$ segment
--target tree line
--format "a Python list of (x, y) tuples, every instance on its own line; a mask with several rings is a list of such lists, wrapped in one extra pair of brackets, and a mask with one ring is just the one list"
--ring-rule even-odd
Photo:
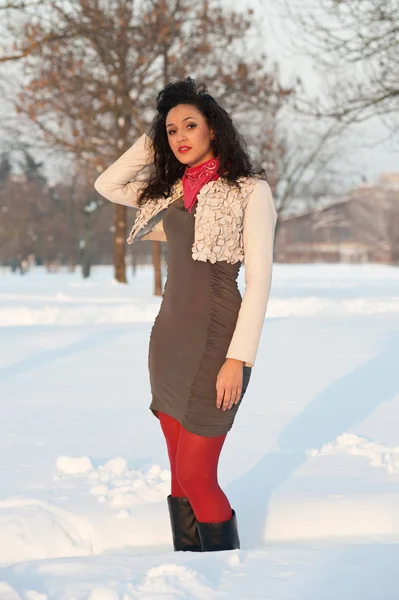
[[(262, 52), (262, 33), (258, 26), (259, 15), (251, 9), (232, 8), (217, 0), (200, 0), (195, 3), (184, 0), (111, 0), (104, 2), (97, 0), (9, 0), (0, 7), (2, 37), (0, 61), (5, 73), (1, 90), (5, 102), (16, 115), (15, 120), (3, 115), (1, 125), (5, 139), (18, 140), (17, 149), (28, 154), (26, 147), (62, 158), (66, 167), (56, 185), (43, 181), (44, 171), (37, 166), (35, 178), (18, 182), (10, 176), (1, 196), (8, 215), (2, 226), (5, 232), (24, 230), (23, 225), (11, 220), (10, 202), (14, 213), (19, 201), (25, 203), (17, 213), (21, 221), (28, 219), (33, 235), (15, 234), (15, 243), (29, 244), (36, 254), (42, 253), (34, 223), (48, 231), (46, 251), (50, 253), (51, 244), (70, 262), (80, 259), (89, 264), (91, 255), (99, 257), (111, 247), (116, 280), (126, 282), (125, 241), (132, 214), (123, 206), (110, 206), (93, 191), (93, 183), (98, 174), (126, 150), (150, 125), (154, 112), (155, 95), (168, 81), (190, 75), (208, 84), (212, 92), (233, 116), (247, 141), (254, 158), (266, 169), (279, 212), (305, 187), (336, 180), (341, 169), (336, 162), (343, 154), (339, 148), (348, 120), (342, 117), (350, 114), (352, 120), (367, 115), (356, 106), (344, 114), (307, 102), (299, 77), (286, 86), (282, 84), (278, 65)], [(155, 270), (155, 293), (161, 293), (160, 266), (161, 245), (152, 241)], [(325, 0), (325, 10), (340, 11), (343, 5), (355, 7), (358, 0), (339, 2)], [(319, 55), (325, 59), (341, 49), (338, 43)], [(310, 36), (312, 21), (297, 20)], [(295, 2), (287, 5), (287, 18), (294, 17)], [(370, 18), (384, 20), (388, 14), (372, 12)], [(68, 234), (61, 235), (59, 228), (67, 223)], [(329, 25), (319, 24), (319, 38)], [(44, 211), (36, 205), (41, 192)], [(4, 168), (7, 172), (7, 155), (3, 155)], [(17, 74), (7, 77), (7, 67)], [(392, 90), (392, 106), (397, 101)], [(378, 51), (382, 43), (382, 27)], [(347, 26), (354, 27), (349, 18)]]

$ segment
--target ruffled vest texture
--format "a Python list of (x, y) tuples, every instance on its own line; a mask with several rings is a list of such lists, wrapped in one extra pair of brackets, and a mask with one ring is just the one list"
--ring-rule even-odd
[[(194, 260), (214, 263), (218, 261), (225, 261), (232, 264), (244, 261), (243, 232), (245, 210), (250, 196), (260, 178), (253, 176), (239, 179), (239, 187), (230, 184), (221, 178), (210, 182), (203, 187), (198, 194), (195, 218), (194, 242), (192, 248), (192, 256)], [(183, 195), (182, 181), (180, 180), (175, 184), (169, 197), (146, 202), (137, 212), (135, 221), (127, 241), (130, 245), (136, 239), (141, 238), (140, 232), (144, 230), (148, 232), (159, 222), (167, 206)]]

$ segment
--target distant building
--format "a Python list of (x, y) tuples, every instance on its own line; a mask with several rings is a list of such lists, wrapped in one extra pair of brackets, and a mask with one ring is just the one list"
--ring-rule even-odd
[(335, 198), (322, 198), (314, 209), (304, 209), (306, 204), (305, 200), (299, 200), (279, 218), (275, 248), (275, 261), (280, 262), (347, 262), (351, 263), (374, 262), (399, 263), (399, 173), (382, 174), (377, 184), (363, 184), (351, 190), (345, 195)]

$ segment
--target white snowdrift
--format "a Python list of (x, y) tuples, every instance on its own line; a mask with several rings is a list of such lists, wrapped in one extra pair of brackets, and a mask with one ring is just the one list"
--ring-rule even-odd
[(241, 551), (192, 555), (173, 552), (166, 499), (171, 481), (165, 445), (156, 419), (148, 409), (150, 394), (147, 369), (148, 337), (160, 300), (152, 297), (152, 272), (141, 271), (128, 287), (113, 283), (111, 268), (97, 269), (89, 282), (67, 273), (47, 275), (40, 269), (23, 277), (8, 275), (0, 278), (0, 408), (0, 600), (195, 600), (219, 598), (277, 600), (397, 600), (397, 564), (399, 557), (399, 456), (397, 429), (399, 410), (399, 325), (398, 320), (399, 270), (375, 266), (277, 265), (266, 323), (250, 385), (233, 430), (227, 438), (220, 465), (220, 480), (237, 512), (242, 546)]

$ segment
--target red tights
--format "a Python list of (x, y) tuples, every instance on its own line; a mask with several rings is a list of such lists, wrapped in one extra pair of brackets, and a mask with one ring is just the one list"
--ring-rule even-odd
[(217, 476), (217, 470), (220, 453), (227, 434), (215, 437), (205, 437), (189, 432), (174, 418), (158, 410), (159, 419), (166, 441), (170, 463), (172, 479), (171, 495), (175, 497), (187, 497), (199, 522), (219, 522), (229, 520), (232, 515), (231, 507), (226, 496), (219, 486)]

